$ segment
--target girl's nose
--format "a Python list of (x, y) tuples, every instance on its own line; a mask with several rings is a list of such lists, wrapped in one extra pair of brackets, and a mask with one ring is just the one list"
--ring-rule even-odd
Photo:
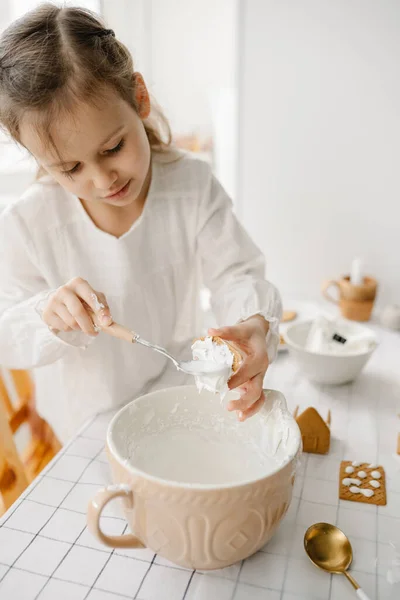
[(108, 169), (103, 166), (98, 166), (95, 170), (92, 177), (94, 186), (96, 189), (106, 194), (111, 189), (118, 179), (118, 175), (114, 169)]

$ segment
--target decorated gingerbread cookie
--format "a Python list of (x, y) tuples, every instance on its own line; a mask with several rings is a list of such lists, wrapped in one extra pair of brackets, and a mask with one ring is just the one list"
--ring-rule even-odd
[(339, 498), (345, 500), (370, 504), (374, 504), (380, 506), (386, 505), (386, 483), (385, 472), (383, 468), (374, 464), (346, 461), (342, 461), (340, 466), (339, 481)]

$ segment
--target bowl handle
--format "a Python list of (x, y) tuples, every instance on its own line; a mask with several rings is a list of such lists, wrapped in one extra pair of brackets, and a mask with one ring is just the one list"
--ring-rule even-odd
[(328, 292), (329, 288), (333, 286), (335, 286), (340, 290), (338, 282), (334, 280), (328, 280), (323, 283), (321, 289), (323, 296), (329, 301), (335, 304), (339, 304), (338, 300), (332, 297)]
[(133, 497), (133, 493), (129, 486), (125, 484), (118, 484), (116, 485), (111, 485), (98, 491), (90, 501), (88, 506), (87, 519), (88, 528), (93, 535), (100, 541), (107, 546), (115, 548), (145, 548), (145, 546), (134, 534), (128, 534), (116, 536), (111, 536), (107, 535), (101, 530), (100, 523), (101, 514), (106, 505), (112, 500), (119, 497), (125, 498), (129, 504), (129, 509), (132, 509), (134, 504)]

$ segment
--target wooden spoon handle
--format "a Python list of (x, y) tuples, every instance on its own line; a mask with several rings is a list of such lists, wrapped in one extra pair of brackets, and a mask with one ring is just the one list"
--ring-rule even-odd
[(133, 344), (136, 340), (136, 333), (121, 325), (115, 322), (108, 326), (101, 325), (96, 316), (94, 312), (88, 311), (91, 318), (94, 324), (101, 329), (102, 332)]
[(125, 341), (132, 343), (136, 342), (135, 336), (135, 332), (131, 331), (127, 328), (117, 323), (113, 323), (109, 326), (101, 327), (102, 332)]

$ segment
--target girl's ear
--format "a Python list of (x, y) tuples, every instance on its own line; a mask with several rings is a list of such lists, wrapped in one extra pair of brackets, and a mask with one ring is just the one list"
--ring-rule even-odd
[(133, 73), (134, 85), (135, 102), (138, 109), (138, 113), (139, 117), (143, 120), (149, 116), (150, 112), (150, 99), (148, 91), (143, 78), (141, 74), (137, 72)]

